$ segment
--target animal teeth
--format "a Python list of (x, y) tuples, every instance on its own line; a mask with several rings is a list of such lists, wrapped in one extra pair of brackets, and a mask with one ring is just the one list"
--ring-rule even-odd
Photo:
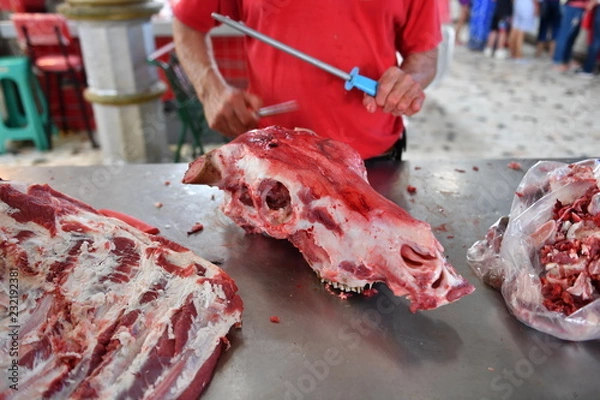
[(353, 287), (340, 283), (326, 279), (321, 277), (319, 273), (317, 273), (322, 283), (328, 284), (334, 288), (343, 291), (347, 292), (351, 292), (362, 293), (364, 288), (360, 287)]

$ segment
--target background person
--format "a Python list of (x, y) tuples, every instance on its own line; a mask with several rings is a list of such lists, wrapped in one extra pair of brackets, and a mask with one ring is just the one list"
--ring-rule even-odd
[(523, 58), (523, 52), (522, 50), (524, 41), (525, 33), (533, 31), (535, 28), (535, 22), (536, 8), (538, 4), (536, 0), (513, 0), (513, 15), (510, 35), (509, 40), (509, 46), (512, 58), (519, 60)]
[(561, 22), (556, 44), (553, 60), (556, 70), (560, 72), (565, 72), (569, 70), (572, 57), (573, 49), (576, 39), (579, 34), (582, 20), (588, 1), (586, 0), (567, 0), (561, 11)]
[(468, 21), (470, 16), (471, 0), (458, 0), (460, 7), (460, 13), (455, 27), (456, 31), (456, 44), (461, 45), (463, 44), (462, 37), (464, 27), (468, 25)]
[[(435, 76), (437, 64), (437, 47), (441, 40), (441, 29), (436, 0), (406, 0), (390, 2), (385, 0), (330, 2), (315, 0), (296, 1), (206, 0), (180, 0), (172, 6), (175, 18), (173, 28), (177, 54), (204, 107), (207, 120), (212, 128), (229, 137), (234, 137), (252, 128), (273, 125), (308, 128), (323, 136), (344, 142), (355, 148), (364, 159), (401, 149), (405, 138), (402, 115), (410, 116), (421, 110), (425, 97), (424, 90)], [(378, 80), (379, 88), (376, 97), (367, 96), (357, 89), (345, 92), (342, 80), (305, 62), (257, 40), (246, 38), (250, 88), (246, 92), (229, 86), (218, 71), (207, 34), (216, 24), (209, 14), (216, 11), (310, 55), (346, 71), (358, 66), (362, 75)], [(297, 111), (259, 119), (255, 112), (263, 105), (276, 104), (295, 99), (300, 107)], [(402, 55), (402, 63), (398, 67), (396, 51)]]
[(595, 72), (598, 59), (600, 52), (600, 0), (591, 0), (587, 6), (587, 11), (591, 13), (590, 38), (586, 58), (584, 62), (583, 67), (578, 73), (580, 76), (587, 77), (593, 77)]
[(540, 57), (546, 49), (551, 56), (554, 54), (556, 41), (560, 27), (561, 15), (561, 7), (560, 0), (539, 0), (539, 23), (536, 47), (536, 57)]
[(491, 24), (491, 29), (487, 40), (487, 44), (483, 54), (487, 57), (490, 57), (494, 56), (499, 59), (506, 59), (508, 56), (508, 52), (506, 49), (508, 34), (511, 28), (512, 6), (512, 0), (493, 0), (496, 3)]

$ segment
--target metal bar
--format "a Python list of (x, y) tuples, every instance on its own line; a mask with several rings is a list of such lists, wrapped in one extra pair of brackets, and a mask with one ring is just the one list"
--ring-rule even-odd
[(249, 36), (264, 42), (276, 48), (305, 61), (334, 75), (346, 81), (351, 80), (351, 75), (335, 67), (295, 49), (272, 38), (248, 27), (245, 24), (237, 22), (228, 17), (226, 17), (217, 13), (211, 13), (212, 17), (218, 21), (244, 33)]

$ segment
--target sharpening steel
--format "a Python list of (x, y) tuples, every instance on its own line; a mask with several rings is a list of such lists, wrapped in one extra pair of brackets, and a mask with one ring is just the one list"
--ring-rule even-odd
[(376, 96), (378, 83), (375, 80), (359, 75), (359, 67), (354, 67), (349, 74), (342, 70), (297, 50), (255, 30), (248, 27), (244, 24), (233, 20), (230, 18), (217, 13), (211, 13), (212, 17), (216, 20), (233, 28), (249, 36), (264, 42), (276, 48), (305, 61), (330, 73), (344, 80), (345, 84), (344, 86), (346, 90), (350, 90), (355, 87), (372, 96)]

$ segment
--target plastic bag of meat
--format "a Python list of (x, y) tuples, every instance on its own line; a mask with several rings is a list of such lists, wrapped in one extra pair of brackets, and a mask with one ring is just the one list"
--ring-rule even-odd
[(468, 262), (479, 277), (487, 284), (500, 290), (509, 309), (517, 319), (538, 330), (565, 340), (582, 341), (600, 338), (600, 162), (596, 160), (586, 160), (572, 164), (544, 161), (536, 163), (525, 175), (516, 191), (509, 217), (504, 217), (491, 227), (484, 239), (475, 243), (467, 253)]

